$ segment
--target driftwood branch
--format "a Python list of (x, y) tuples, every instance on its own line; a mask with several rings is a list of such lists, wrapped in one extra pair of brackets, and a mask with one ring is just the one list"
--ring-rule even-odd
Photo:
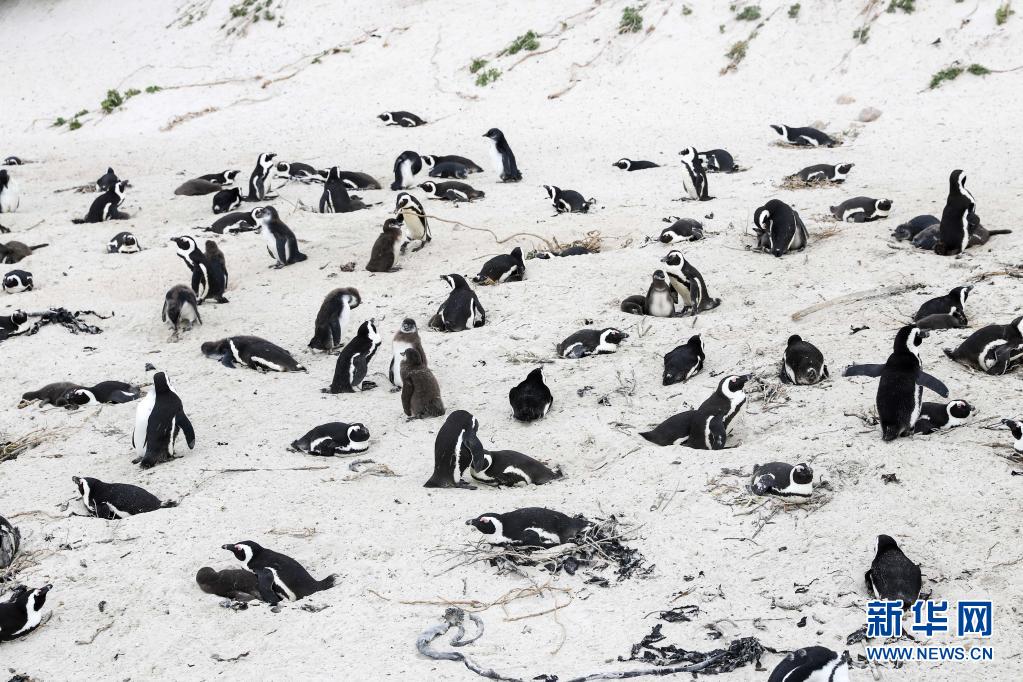
[(792, 314), (791, 320), (798, 321), (812, 314), (831, 307), (881, 298), (898, 295), (921, 288), (927, 285), (920, 283), (912, 284), (884, 287), (876, 289), (856, 292), (816, 304)]

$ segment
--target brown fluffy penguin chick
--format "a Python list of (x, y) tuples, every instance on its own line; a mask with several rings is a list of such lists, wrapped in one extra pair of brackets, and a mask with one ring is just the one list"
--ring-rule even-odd
[(445, 408), (441, 398), (439, 385), (431, 370), (424, 364), (421, 356), (415, 348), (409, 348), (404, 351), (400, 369), (402, 384), (402, 403), (405, 414), (413, 419), (427, 418), (440, 416), (445, 413)]
[(396, 265), (399, 259), (402, 247), (408, 242), (400, 220), (396, 219), (389, 219), (384, 222), (381, 234), (377, 238), (372, 248), (371, 256), (366, 268), (369, 272), (392, 272), (398, 269)]

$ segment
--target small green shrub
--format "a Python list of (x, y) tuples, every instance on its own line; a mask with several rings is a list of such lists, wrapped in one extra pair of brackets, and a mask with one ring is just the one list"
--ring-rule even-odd
[(123, 104), (124, 100), (118, 90), (114, 89), (108, 90), (106, 98), (102, 101), (100, 106), (103, 111), (108, 114)]
[(150, 85), (145, 88), (145, 92), (148, 94), (153, 94), (162, 90), (161, 86), (154, 85)]
[(744, 59), (746, 55), (748, 46), (748, 42), (744, 40), (743, 41), (739, 41), (733, 44), (728, 51), (725, 56), (736, 64)]
[(788, 16), (793, 19), (797, 18), (799, 14), (801, 7), (800, 3), (795, 3), (789, 7), (788, 12)]
[(905, 13), (911, 13), (915, 11), (915, 0), (891, 0), (887, 10), (888, 13), (894, 13), (898, 10), (901, 10)]
[(481, 72), (477, 76), (476, 81), (476, 85), (482, 87), (486, 86), (495, 81), (500, 77), (501, 71), (495, 68), (491, 68)]
[(83, 109), (76, 113), (74, 117), (72, 118), (79, 118), (89, 113), (88, 110)]
[(126, 100), (141, 94), (140, 90), (133, 88), (129, 88), (131, 89), (126, 90), (124, 94), (124, 100)]
[(68, 122), (62, 117), (58, 117), (53, 123), (50, 127), (59, 127), (64, 125)]
[(688, 16), (692, 14), (693, 10), (687, 5), (683, 5), (682, 10), (682, 15), (684, 16)]
[(929, 89), (934, 89), (942, 85), (942, 83), (956, 79), (963, 73), (964, 69), (958, 65), (953, 65), (940, 71), (933, 75), (929, 85)]
[(68, 123), (69, 130), (76, 130), (82, 127), (82, 125), (77, 119), (73, 119)]
[(538, 34), (531, 30), (526, 33), (519, 36), (506, 48), (498, 55), (501, 56), (506, 54), (513, 55), (523, 50), (529, 51), (533, 51), (539, 48)]
[(866, 43), (869, 38), (869, 34), (870, 26), (866, 26), (855, 29), (853, 33), (853, 39), (862, 44)]
[(618, 34), (633, 33), (639, 32), (642, 28), (643, 22), (641, 12), (642, 7), (638, 8), (629, 6), (623, 9), (622, 15), (618, 29)]
[(995, 16), (996, 24), (1000, 26), (1007, 22), (1010, 16), (1016, 13), (1012, 10), (1010, 1), (1006, 1), (996, 9)]
[(487, 64), (488, 60), (481, 58), (475, 58), (471, 63), (469, 69), (470, 73), (475, 74)]
[(735, 16), (736, 20), (745, 21), (755, 21), (761, 18), (761, 11), (759, 6), (753, 5), (749, 5), (742, 8), (742, 10)]
[(990, 69), (980, 64), (975, 63), (968, 66), (967, 71), (971, 74), (977, 76), (983, 76), (987, 75), (991, 73)]

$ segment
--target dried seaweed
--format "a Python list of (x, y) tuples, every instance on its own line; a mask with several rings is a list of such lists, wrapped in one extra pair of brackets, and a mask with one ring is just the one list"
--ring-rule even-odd
[(759, 668), (761, 658), (765, 652), (774, 650), (766, 647), (755, 637), (746, 637), (732, 641), (727, 648), (703, 652), (685, 649), (672, 644), (657, 646), (667, 638), (661, 632), (663, 624), (658, 624), (638, 643), (633, 645), (629, 658), (619, 658), (620, 661), (642, 661), (659, 667), (683, 664), (706, 664), (698, 670), (702, 674), (718, 674), (731, 672), (754, 662)]
[[(29, 316), (39, 317), (38, 321), (34, 322), (28, 330), (18, 335), (23, 336), (34, 335), (44, 326), (50, 324), (58, 324), (64, 327), (73, 334), (83, 333), (90, 334), (97, 334), (102, 333), (102, 329), (79, 319), (81, 315), (91, 315), (101, 319), (108, 319), (113, 315), (105, 317), (91, 310), (73, 312), (63, 308), (53, 308), (41, 313), (30, 313)], [(8, 336), (0, 335), (0, 341), (7, 340)]]

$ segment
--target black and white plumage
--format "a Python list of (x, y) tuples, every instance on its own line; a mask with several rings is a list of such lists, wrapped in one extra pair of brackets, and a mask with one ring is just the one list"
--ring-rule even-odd
[(456, 274), (440, 276), (451, 288), (447, 298), (440, 306), (437, 312), (428, 323), (431, 328), (446, 332), (454, 332), (463, 331), (484, 326), (486, 322), (486, 313), (476, 294), (462, 275)]
[(923, 303), (913, 317), (913, 321), (916, 322), (928, 316), (938, 314), (952, 314), (957, 312), (965, 316), (965, 303), (974, 286), (954, 287), (945, 295), (933, 298)]
[(67, 406), (67, 394), (75, 389), (81, 388), (81, 385), (71, 382), (54, 382), (48, 384), (37, 390), (32, 391), (28, 391), (22, 394), (22, 402), (18, 407), (22, 407), (34, 401), (39, 401), (40, 405)]
[(339, 171), (339, 177), (349, 190), (378, 190), (382, 188), (380, 182), (370, 175), (366, 173), (354, 171), (342, 171)]
[(966, 419), (971, 415), (975, 408), (964, 400), (954, 400), (947, 403), (923, 402), (921, 410), (921, 414), (915, 426), (915, 432), (927, 434), (943, 428), (954, 428), (965, 423)]
[(434, 198), (444, 200), (455, 202), (470, 202), (476, 199), (480, 199), (485, 197), (485, 192), (474, 188), (470, 185), (466, 183), (455, 181), (438, 182), (432, 181), (427, 181), (420, 184), (419, 188)]
[(705, 450), (719, 450), (725, 448), (727, 437), (727, 431), (722, 418), (718, 415), (711, 412), (704, 412), (697, 411), (693, 414), (690, 426), (689, 437), (683, 444), (691, 448)]
[(714, 393), (703, 402), (697, 409), (698, 414), (709, 412), (721, 417), (725, 427), (727, 428), (745, 403), (747, 398), (744, 388), (747, 382), (751, 379), (753, 375), (730, 375), (721, 379)]
[(701, 371), (704, 365), (705, 355), (703, 343), (700, 335), (696, 334), (690, 337), (686, 343), (678, 346), (664, 355), (664, 366), (662, 382), (665, 386), (687, 381)]
[(135, 424), (132, 436), (132, 444), (138, 456), (132, 463), (139, 463), (144, 468), (149, 468), (172, 458), (175, 453), (175, 442), (179, 431), (183, 433), (189, 449), (195, 449), (195, 435), (192, 425), (184, 411), (181, 399), (171, 386), (165, 372), (156, 372), (153, 377), (153, 389), (140, 401), (136, 410)]
[(735, 162), (733, 157), (727, 150), (721, 149), (715, 149), (697, 153), (698, 157), (707, 172), (712, 172), (733, 173), (740, 170), (739, 166)]
[(841, 655), (823, 646), (811, 646), (798, 649), (789, 653), (773, 670), (767, 682), (849, 682), (849, 657), (847, 651)]
[(789, 177), (789, 179), (797, 179), (806, 184), (818, 184), (829, 183), (840, 184), (844, 183), (848, 174), (855, 165), (852, 163), (837, 164), (839, 165), (821, 164), (817, 164), (806, 167)]
[(209, 298), (219, 303), (227, 303), (224, 293), (227, 287), (229, 278), (223, 254), (214, 241), (206, 240), (205, 251), (199, 247), (197, 240), (190, 236), (171, 237), (176, 247), (177, 255), (181, 258), (192, 273), (191, 286), (200, 304)]
[(483, 168), (471, 160), (465, 157), (457, 155), (421, 155), (424, 167), (429, 167), (431, 171), (443, 166), (448, 165), (459, 166), (465, 169), (467, 174), (470, 174), (483, 172)]
[(220, 217), (208, 227), (204, 227), (202, 231), (212, 232), (218, 234), (222, 234), (229, 233), (234, 234), (256, 230), (256, 223), (252, 216), (252, 211), (236, 211)]
[(711, 296), (706, 283), (701, 273), (684, 256), (681, 251), (673, 250), (659, 260), (666, 265), (664, 269), (672, 286), (679, 295), (680, 312), (694, 316), (699, 313), (714, 309), (721, 305), (721, 299)]
[(858, 196), (846, 200), (835, 206), (830, 206), (830, 211), (835, 218), (844, 222), (862, 223), (875, 221), (880, 219), (887, 218), (893, 204), (892, 199), (875, 199), (870, 197)]
[(490, 258), (482, 267), (477, 275), (472, 278), (473, 282), (480, 284), (494, 284), (521, 281), (525, 280), (525, 266), (521, 247), (515, 247), (510, 254), (503, 254)]
[(570, 542), (591, 524), (586, 518), (580, 515), (570, 516), (558, 511), (545, 508), (529, 507), (503, 513), (487, 513), (466, 521), (466, 525), (472, 526), (485, 535), (485, 541), (491, 544), (510, 544), (545, 547), (560, 545)]
[(865, 581), (869, 592), (877, 599), (889, 601), (903, 601), (903, 610), (907, 610), (919, 599), (922, 583), (922, 575), (919, 566), (906, 556), (892, 537), (882, 534), (877, 539), (874, 557), (870, 569), (865, 572)]
[(124, 200), (124, 196), (128, 185), (127, 181), (118, 181), (96, 198), (92, 203), (85, 218), (72, 220), (74, 224), (97, 223), (109, 220), (118, 220), (127, 219), (131, 216), (119, 210)]
[(1023, 360), (1023, 315), (1004, 325), (993, 324), (980, 328), (974, 332), (955, 349), (944, 349), (945, 355), (963, 365), (992, 375), (1003, 375), (1015, 369)]
[(720, 449), (724, 447), (728, 427), (746, 401), (744, 387), (752, 375), (729, 375), (720, 380), (714, 393), (706, 399), (694, 410), (686, 410), (670, 417), (648, 431), (638, 434), (645, 439), (659, 446), (684, 445), (700, 449)]
[(479, 424), (475, 417), (465, 410), (457, 410), (450, 413), (438, 432), (435, 441), (435, 456), (434, 471), (423, 487), (430, 488), (457, 488), (472, 489), (475, 487), (461, 480), (470, 466), (483, 468), (483, 457), (485, 450), (477, 435)]
[(218, 215), (231, 212), (239, 208), (242, 202), (242, 193), (239, 187), (231, 187), (233, 188), (220, 189), (213, 195), (212, 202), (212, 210), (213, 214)]
[(369, 390), (376, 387), (375, 382), (367, 381), (368, 367), (381, 343), (381, 339), (374, 320), (370, 319), (360, 325), (357, 335), (345, 345), (338, 357), (331, 385), (322, 392), (334, 394)]
[(96, 192), (101, 193), (108, 191), (121, 181), (118, 177), (112, 167), (108, 167), (107, 171), (96, 181)]
[(0, 165), (9, 166), (18, 166), (22, 165), (27, 162), (21, 158), (17, 156), (11, 156), (5, 157)]
[(553, 205), (558, 213), (587, 213), (592, 205), (596, 203), (594, 198), (585, 199), (582, 194), (577, 191), (569, 189), (562, 189), (556, 186), (546, 185), (542, 185)]
[(530, 422), (546, 417), (553, 403), (553, 395), (544, 380), (543, 366), (532, 369), (523, 381), (510, 389), (509, 394), (509, 399), (514, 418), (524, 422)]
[(33, 290), (33, 277), (30, 272), (23, 270), (13, 270), (8, 272), (3, 276), (2, 283), (2, 288), (5, 293), (12, 294)]
[(640, 160), (633, 160), (626, 158), (622, 158), (612, 164), (612, 166), (629, 172), (659, 167), (659, 164), (650, 161)]
[(36, 629), (42, 623), (42, 610), (45, 604), (48, 592), (53, 588), (48, 584), (40, 588), (33, 589), (20, 585), (14, 588), (5, 601), (0, 602), (0, 641), (9, 641), (24, 636)]
[(520, 452), (509, 450), (484, 450), (479, 463), (474, 463), (469, 472), (473, 479), (487, 484), (512, 487), (520, 484), (531, 485), (542, 485), (561, 478), (563, 474), (559, 468), (552, 468), (534, 458)]
[(495, 171), (503, 182), (516, 182), (521, 181), (522, 175), (517, 166), (516, 158), (502, 131), (497, 128), (491, 128), (482, 136), (489, 140), (491, 147), (490, 152), (493, 166)]
[(685, 194), (684, 199), (703, 201), (710, 200), (708, 181), (706, 171), (696, 149), (692, 147), (688, 147), (678, 152), (683, 171), (682, 176), (683, 187)]
[(308, 184), (309, 183), (320, 182), (324, 182), (324, 172), (307, 163), (297, 162), (284, 162), (282, 161), (275, 164), (275, 173), (278, 178), (282, 178), (288, 181), (295, 181)]
[(244, 602), (262, 599), (259, 584), (259, 577), (251, 571), (242, 569), (232, 569), (214, 570), (213, 568), (203, 566), (196, 574), (196, 582), (203, 592), (235, 601)]
[(112, 380), (100, 382), (92, 386), (71, 388), (64, 395), (62, 400), (68, 408), (75, 408), (81, 406), (100, 404), (121, 404), (140, 399), (141, 392), (138, 387), (126, 382)]
[(785, 125), (776, 125), (772, 124), (771, 127), (780, 138), (783, 143), (796, 146), (827, 147), (834, 147), (840, 144), (824, 132), (811, 127), (792, 127)]
[(461, 180), (467, 178), (470, 173), (469, 169), (465, 165), (451, 161), (438, 163), (429, 165), (428, 177), (447, 179), (456, 179)]
[(169, 322), (176, 335), (181, 329), (190, 330), (195, 323), (202, 324), (201, 316), (198, 310), (198, 303), (195, 293), (189, 286), (180, 284), (174, 286), (166, 293), (161, 317), (163, 322)]
[(72, 477), (86, 509), (90, 514), (106, 520), (116, 520), (157, 510), (166, 506), (177, 506), (174, 502), (163, 503), (154, 495), (142, 488), (131, 484), (115, 483), (106, 483), (95, 478), (74, 476)]
[(764, 464), (754, 465), (750, 489), (755, 495), (768, 495), (784, 498), (787, 503), (802, 503), (809, 500), (813, 489), (814, 473), (809, 464), (801, 463), (794, 466), (783, 462), (771, 462)]
[(704, 226), (700, 221), (688, 218), (682, 218), (675, 216), (670, 216), (661, 220), (671, 224), (662, 230), (658, 238), (660, 242), (668, 244), (686, 241), (697, 241), (704, 238)]
[(234, 368), (236, 363), (261, 372), (306, 372), (306, 368), (295, 360), (288, 351), (267, 340), (256, 336), (240, 335), (203, 343), (201, 347), (201, 352), (209, 357), (218, 358), (222, 364), (229, 368)]
[(925, 316), (913, 322), (921, 329), (928, 330), (939, 330), (946, 329), (963, 328), (968, 326), (968, 320), (964, 314), (957, 310), (950, 313), (936, 313)]
[(276, 262), (273, 268), (279, 268), (307, 260), (307, 256), (298, 250), (297, 238), (288, 226), (279, 218), (277, 210), (270, 205), (253, 209), (252, 217), (257, 226), (257, 230), (262, 234), (266, 243), (268, 252)]
[(366, 270), (372, 272), (394, 272), (400, 269), (398, 263), (406, 246), (410, 243), (408, 236), (403, 227), (405, 221), (400, 213), (397, 218), (390, 218), (385, 220), (380, 233), (375, 240), (372, 248), (370, 258), (366, 266)]
[(377, 118), (389, 125), (395, 125), (408, 128), (421, 126), (427, 123), (420, 117), (410, 112), (404, 111), (392, 111), (380, 114)]
[(341, 178), (341, 172), (339, 167), (335, 166), (329, 170), (319, 202), (319, 213), (347, 213), (367, 208), (366, 204), (358, 197), (349, 194), (347, 185)]
[(758, 248), (779, 258), (786, 253), (803, 250), (808, 242), (808, 232), (798, 213), (782, 200), (772, 199), (754, 212), (754, 230), (757, 235)]
[(976, 202), (970, 190), (966, 188), (966, 174), (961, 168), (952, 171), (949, 177), (949, 191), (939, 224), (939, 239), (933, 250), (940, 255), (953, 255), (964, 253), (969, 246), (970, 239), (969, 218), (976, 212)]
[(389, 188), (395, 191), (412, 187), (414, 184), (414, 178), (423, 168), (423, 161), (421, 156), (417, 153), (410, 150), (406, 150), (399, 155), (396, 159), (393, 166), (394, 180)]
[(261, 153), (258, 157), (254, 168), (250, 175), (248, 184), (246, 200), (251, 202), (264, 201), (268, 195), (270, 174), (274, 166), (274, 160), (277, 156), (276, 153)]
[(0, 213), (12, 213), (16, 211), (20, 204), (20, 198), (21, 194), (18, 185), (6, 169), (0, 169)]
[(29, 320), (28, 314), (21, 309), (12, 311), (9, 315), (0, 315), (0, 340), (25, 333), (32, 328), (32, 324)]
[(288, 556), (263, 547), (251, 540), (238, 543), (222, 545), (222, 548), (229, 551), (249, 570), (258, 575), (260, 571), (268, 571), (272, 577), (272, 590), (279, 598), (296, 601), (318, 592), (332, 588), (336, 584), (337, 576), (332, 574), (321, 580), (314, 579), (306, 569), (296, 560)]
[(830, 376), (822, 352), (814, 345), (804, 340), (798, 335), (791, 335), (788, 340), (783, 354), (781, 375), (781, 380), (785, 383), (800, 385), (810, 385), (817, 384)]
[(585, 329), (575, 332), (557, 345), (557, 352), (559, 357), (569, 359), (576, 359), (601, 354), (607, 354), (616, 352), (619, 345), (630, 336), (616, 328), (606, 328), (602, 329)]
[(0, 570), (7, 569), (13, 562), (19, 551), (20, 547), (21, 537), (20, 530), (0, 515)]
[(667, 274), (662, 270), (656, 270), (651, 277), (651, 282), (645, 296), (633, 295), (626, 297), (619, 306), (622, 311), (632, 314), (648, 315), (656, 317), (672, 317), (676, 315), (678, 300), (678, 293), (670, 284)]
[(394, 213), (400, 216), (408, 238), (412, 243), (411, 251), (415, 252), (423, 248), (432, 238), (430, 227), (426, 212), (421, 202), (412, 194), (402, 191), (396, 198)]
[(329, 422), (315, 427), (298, 439), (291, 443), (291, 450), (321, 456), (335, 456), (366, 451), (369, 446), (370, 433), (364, 424), (358, 422), (349, 424), (341, 422)]
[(361, 305), (361, 297), (357, 289), (346, 287), (332, 289), (325, 297), (317, 313), (314, 323), (314, 334), (307, 347), (327, 352), (332, 351), (340, 345), (351, 318), (351, 311)]
[(219, 173), (205, 174), (198, 177), (197, 179), (214, 183), (223, 188), (232, 186), (240, 173), (240, 170), (226, 170)]
[(107, 249), (108, 253), (116, 253), (127, 254), (140, 252), (142, 248), (137, 238), (131, 232), (123, 231), (118, 233), (108, 242)]
[(1011, 419), (1002, 419), (1000, 422), (1008, 428), (1013, 439), (1013, 448), (1016, 453), (1023, 454), (1023, 421)]

